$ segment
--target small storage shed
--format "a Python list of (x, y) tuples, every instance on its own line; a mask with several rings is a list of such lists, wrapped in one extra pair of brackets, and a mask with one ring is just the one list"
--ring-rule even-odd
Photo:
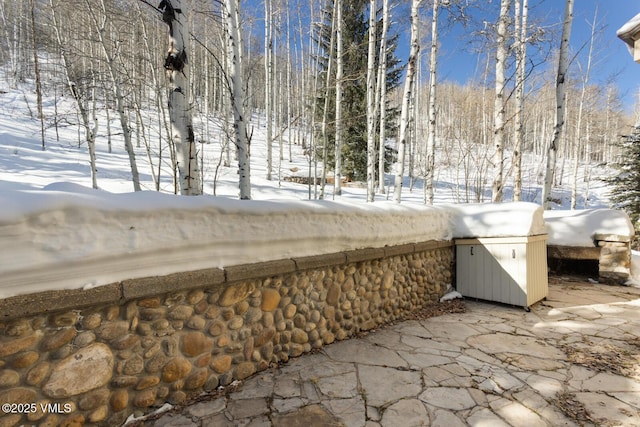
[(454, 239), (456, 246), (456, 288), (463, 296), (519, 306), (526, 308), (548, 296), (547, 256), (546, 249), (547, 236), (541, 206), (529, 203), (505, 203), (499, 204), (465, 205), (456, 208)]
[(548, 293), (547, 261), (546, 250), (546, 235), (520, 237), (498, 238), (456, 239), (456, 265), (457, 291), (464, 296), (525, 307), (529, 306), (547, 297)]

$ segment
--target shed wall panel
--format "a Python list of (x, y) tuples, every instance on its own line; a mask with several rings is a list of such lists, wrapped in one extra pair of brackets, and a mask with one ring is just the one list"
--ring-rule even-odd
[(546, 236), (531, 236), (518, 238), (499, 238), (467, 239), (456, 241), (457, 263), (456, 267), (457, 287), (459, 292), (464, 296), (526, 307), (546, 297), (548, 293), (547, 264), (546, 257)]

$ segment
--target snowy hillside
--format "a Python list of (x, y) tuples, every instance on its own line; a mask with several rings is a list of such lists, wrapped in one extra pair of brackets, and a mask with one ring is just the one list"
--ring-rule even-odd
[[(72, 100), (63, 98), (57, 101), (58, 116), (62, 117), (56, 131), (53, 121), (55, 116), (54, 99), (44, 99), (44, 113), (47, 127), (44, 152), (40, 138), (40, 123), (37, 118), (35, 93), (27, 85), (20, 88), (0, 91), (0, 189), (40, 189), (54, 182), (72, 183), (91, 188), (89, 155), (83, 140), (83, 130), (79, 129)], [(316, 193), (307, 186), (286, 181), (287, 177), (313, 175), (307, 152), (299, 145), (291, 144), (291, 160), (289, 156), (288, 132), (283, 133), (283, 160), (278, 161), (279, 146), (276, 140), (273, 145), (274, 167), (271, 181), (267, 180), (266, 166), (265, 125), (263, 118), (255, 116), (252, 121), (251, 165), (252, 199), (257, 200), (290, 199), (302, 200), (316, 197)], [(112, 111), (108, 128), (103, 109), (98, 116), (99, 129), (96, 144), (99, 189), (114, 193), (133, 192), (128, 156), (124, 149), (119, 123)], [(225, 156), (221, 142), (220, 120), (210, 118), (210, 141), (198, 145), (202, 149), (204, 193), (213, 195), (215, 181), (215, 195), (237, 198), (238, 193), (237, 165), (231, 153), (229, 166), (224, 165)], [(165, 147), (158, 147), (152, 142), (158, 138), (147, 129), (150, 136), (136, 147), (136, 158), (143, 190), (155, 190), (153, 175), (160, 176), (160, 190), (172, 194), (174, 187)], [(454, 203), (465, 200), (464, 173), (456, 168), (454, 163), (447, 161), (448, 166), (436, 164), (436, 203)], [(523, 176), (524, 201), (540, 203), (543, 159), (525, 156)], [(334, 196), (332, 185), (327, 185), (325, 199), (364, 202), (367, 190), (357, 185), (345, 186), (341, 196)], [(593, 176), (589, 188), (589, 208), (608, 207), (607, 187)], [(422, 183), (418, 178), (411, 190), (409, 177), (404, 177), (403, 202), (423, 203)], [(569, 167), (567, 167), (562, 187), (555, 190), (553, 196), (562, 203), (556, 207), (563, 209), (568, 207), (570, 195)], [(202, 117), (195, 116), (194, 123), (198, 140), (207, 125)], [(144, 144), (147, 140), (151, 146), (149, 152), (158, 157), (163, 156), (159, 173), (156, 157), (151, 164)], [(485, 185), (483, 203), (490, 200), (491, 172)], [(512, 182), (508, 180), (505, 190), (505, 200), (512, 198)], [(111, 131), (112, 153), (108, 152), (107, 128)], [(387, 173), (386, 182), (388, 188), (392, 184), (393, 175)], [(377, 194), (376, 200), (385, 200), (390, 196)], [(146, 116), (151, 122), (155, 115), (150, 111)], [(317, 177), (321, 172), (321, 164), (317, 164)], [(586, 190), (584, 182), (579, 191)]]

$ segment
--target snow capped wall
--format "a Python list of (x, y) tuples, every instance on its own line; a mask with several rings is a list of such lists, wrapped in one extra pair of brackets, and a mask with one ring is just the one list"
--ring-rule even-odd
[(320, 201), (242, 201), (221, 197), (183, 197), (155, 192), (111, 193), (66, 183), (50, 185), (41, 190), (0, 190), (0, 298), (46, 290), (89, 288), (123, 280), (210, 268), (333, 253), (372, 247), (380, 247), (454, 238), (531, 236), (549, 233), (549, 245), (593, 246), (593, 234), (633, 235), (633, 229), (625, 212), (605, 209), (586, 211), (546, 211), (532, 203), (451, 205), (436, 207), (388, 202), (364, 203)]
[(596, 209), (592, 210), (556, 211), (544, 211), (544, 219), (549, 231), (548, 245), (593, 247), (595, 235), (605, 235), (624, 236), (630, 239), (635, 232), (627, 214), (623, 211), (608, 209)]
[(448, 209), (385, 202), (362, 205), (323, 201), (242, 201), (216, 197), (183, 197), (152, 192), (114, 194), (70, 184), (52, 184), (39, 191), (0, 191), (0, 243), (0, 298), (44, 290), (88, 288), (133, 278), (170, 274), (176, 272), (338, 252), (369, 247), (379, 247), (432, 240), (447, 240), (451, 238), (451, 213)]

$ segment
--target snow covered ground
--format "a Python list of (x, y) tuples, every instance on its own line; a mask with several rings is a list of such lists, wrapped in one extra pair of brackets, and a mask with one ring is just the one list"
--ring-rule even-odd
[[(252, 147), (252, 201), (238, 201), (236, 165), (217, 167), (222, 147), (217, 137), (200, 146), (204, 152), (205, 197), (189, 198), (171, 194), (173, 186), (167, 167), (163, 169), (160, 192), (153, 191), (152, 169), (143, 146), (135, 149), (144, 192), (133, 193), (127, 155), (118, 136), (113, 136), (113, 153), (108, 153), (106, 134), (100, 133), (97, 140), (98, 191), (92, 189), (86, 146), (78, 144), (77, 126), (59, 127), (59, 142), (52, 127), (47, 129), (45, 151), (41, 147), (39, 121), (34, 117), (36, 95), (25, 89), (0, 92), (0, 265), (0, 298), (44, 289), (87, 288), (128, 278), (165, 274), (178, 271), (324, 253), (368, 247), (482, 234), (486, 237), (541, 234), (544, 230), (541, 208), (532, 203), (473, 206), (452, 205), (457, 189), (455, 170), (439, 169), (435, 208), (424, 206), (420, 183), (410, 192), (407, 178), (401, 206), (385, 200), (387, 196), (379, 195), (375, 204), (365, 204), (365, 189), (345, 186), (342, 196), (333, 196), (330, 186), (324, 201), (309, 201), (309, 187), (284, 181), (284, 176), (305, 175), (310, 165), (300, 146), (293, 145), (290, 161), (285, 139), (285, 160), (278, 161), (278, 145), (274, 145), (274, 180), (266, 180), (266, 152), (263, 123), (256, 119)], [(606, 207), (606, 186), (591, 184), (590, 207)], [(59, 111), (73, 112), (73, 106), (64, 100), (58, 104)], [(533, 201), (540, 192), (535, 184), (529, 184), (529, 196)], [(46, 100), (45, 115), (53, 118), (53, 101)], [(118, 134), (118, 122), (112, 121), (111, 129)], [(101, 116), (101, 131), (105, 131), (105, 117)], [(559, 198), (565, 201), (564, 191), (560, 188)], [(535, 176), (532, 169), (524, 175)]]

